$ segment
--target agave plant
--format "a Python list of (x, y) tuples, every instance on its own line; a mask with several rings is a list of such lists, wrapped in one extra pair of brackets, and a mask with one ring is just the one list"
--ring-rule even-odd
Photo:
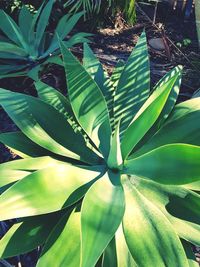
[(6, 258), (29, 251), (42, 245), (42, 251), (37, 266), (108, 267), (158, 266), (181, 267), (197, 266), (190, 244), (200, 245), (200, 198), (198, 193), (200, 186), (200, 98), (195, 98), (179, 104), (175, 105), (179, 89), (181, 74), (181, 67), (174, 68), (150, 91), (149, 65), (145, 33), (144, 32), (125, 65), (120, 62), (111, 77), (105, 74), (101, 65), (87, 44), (84, 45), (84, 54), (83, 65), (77, 60), (61, 41), (61, 47), (66, 74), (68, 92), (65, 96), (40, 81), (36, 83), (39, 98), (9, 91), (4, 89), (0, 89), (0, 104), (19, 128), (19, 132), (4, 133), (0, 134), (0, 140), (23, 158), (0, 165), (0, 184), (1, 188), (0, 205), (0, 221), (18, 217), (18, 220), (0, 241), (0, 256)]
[[(24, 5), (20, 12), (17, 25), (13, 19), (2, 10), (0, 10), (0, 28), (4, 35), (0, 37), (0, 78), (5, 77), (27, 75), (37, 80), (38, 73), (42, 64), (50, 62), (61, 63), (58, 56), (59, 52), (59, 44), (58, 37), (63, 40), (71, 31), (77, 22), (84, 13), (78, 13), (72, 16), (68, 14), (64, 15), (59, 21), (54, 33), (47, 32), (46, 28), (47, 28), (54, 0), (49, 0), (45, 6), (45, 0), (35, 15), (30, 13), (29, 9)], [(79, 33), (72, 36), (65, 44), (69, 47), (75, 44), (87, 41), (88, 34), (84, 33)]]

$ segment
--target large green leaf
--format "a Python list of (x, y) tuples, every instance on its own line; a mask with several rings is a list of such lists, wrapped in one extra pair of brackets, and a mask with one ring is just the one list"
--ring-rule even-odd
[[(64, 116), (51, 106), (44, 102), (36, 98), (30, 96), (1, 89), (0, 92), (0, 102), (2, 106), (16, 124), (26, 136), (39, 145), (52, 152), (57, 154), (75, 159), (80, 159), (89, 163), (94, 162), (98, 163), (98, 157), (89, 149), (85, 145), (85, 141), (83, 137), (79, 132), (75, 132)], [(53, 117), (53, 123), (51, 122)]]
[(87, 43), (84, 43), (84, 50), (83, 61), (83, 65), (87, 71), (95, 81), (101, 90), (104, 95), (106, 95), (108, 89), (105, 87), (106, 79), (103, 68), (100, 62), (96, 56), (94, 54)]
[(32, 80), (37, 81), (39, 80), (39, 73), (41, 69), (41, 64), (37, 64), (36, 66), (28, 70), (27, 75), (27, 76), (31, 78)]
[(42, 10), (38, 19), (36, 28), (35, 43), (35, 50), (36, 48), (37, 52), (40, 45), (40, 44), (44, 35), (45, 30), (48, 24), (49, 19), (51, 12), (54, 1), (55, 0), (49, 0)]
[(166, 120), (171, 113), (172, 109), (173, 109), (177, 99), (179, 91), (181, 80), (181, 75), (182, 67), (180, 66), (178, 66), (174, 68), (163, 77), (157, 84), (154, 89), (155, 90), (160, 90), (158, 89), (164, 85), (162, 84), (164, 84), (170, 80), (174, 75), (179, 74), (179, 78), (176, 80), (174, 84), (167, 100), (158, 118), (151, 128), (149, 130), (144, 136), (141, 140), (132, 151), (132, 153), (133, 153), (139, 149), (139, 148), (145, 146), (147, 142), (162, 126), (162, 125)]
[(80, 63), (65, 46), (61, 42), (61, 48), (64, 60), (64, 64), (66, 72), (66, 76), (70, 101), (75, 115), (77, 120), (95, 144), (100, 150), (103, 154), (106, 159), (109, 152), (110, 145), (111, 129), (109, 121), (109, 116), (107, 107), (106, 102), (99, 88), (95, 82)]
[(116, 233), (116, 246), (118, 267), (126, 266), (129, 267), (137, 267), (137, 265), (133, 259), (131, 254), (128, 248), (124, 235), (122, 227), (122, 225), (121, 224)]
[(27, 45), (19, 28), (13, 19), (2, 10), (0, 10), (0, 19), (1, 23), (0, 24), (0, 28), (8, 38), (18, 45), (26, 49), (27, 47)]
[(93, 171), (64, 164), (58, 164), (58, 165), (50, 167), (37, 171), (27, 176), (12, 186), (0, 196), (0, 220), (30, 216), (43, 214), (59, 210), (74, 203), (80, 199), (91, 185), (100, 176), (100, 172), (96, 171)]
[(51, 213), (51, 214), (36, 216), (27, 218), (22, 222), (16, 224), (12, 226), (6, 234), (0, 241), (0, 258), (6, 258), (20, 255), (30, 251), (44, 244), (50, 233), (57, 222), (62, 215), (59, 213)]
[[(17, 74), (17, 77), (26, 76), (26, 73), (28, 72), (22, 71), (18, 72), (15, 72), (11, 73), (13, 72), (7, 73), (7, 72), (2, 74), (2, 73), (1, 71), (0, 78), (0, 79), (4, 78), (8, 78), (9, 76), (9, 78), (14, 77), (16, 77)], [(20, 70), (24, 68), (25, 67), (19, 66), (14, 69), (16, 69)]]
[[(59, 48), (58, 36), (59, 37), (61, 41), (62, 40), (69, 34), (74, 27), (75, 25), (83, 14), (83, 12), (78, 12), (78, 13), (74, 15), (69, 18), (69, 15), (67, 14), (61, 18), (56, 28), (55, 33), (53, 37), (50, 45), (46, 52), (44, 54), (45, 57)], [(70, 38), (71, 39), (73, 36)]]
[(21, 70), (25, 68), (25, 66), (23, 65), (18, 65), (18, 66), (13, 63), (13, 65), (9, 65), (5, 64), (6, 65), (0, 65), (0, 80), (1, 78), (12, 77), (16, 77), (16, 75), (20, 76), (24, 76), (25, 72)]
[(36, 37), (36, 29), (37, 23), (44, 7), (46, 2), (47, 1), (43, 1), (43, 2), (37, 11), (33, 16), (33, 17), (30, 29), (29, 28), (28, 44), (29, 44), (28, 49), (29, 53), (31, 56), (31, 57), (35, 59), (38, 55), (38, 50), (35, 45)]
[[(13, 53), (14, 51), (12, 53), (8, 52), (9, 53), (5, 52), (1, 51), (3, 52), (0, 52), (0, 58), (4, 60), (8, 60), (6, 59), (13, 60), (24, 60), (24, 57), (22, 56), (16, 55), (18, 54)], [(5, 65), (9, 66), (9, 63), (7, 62), (8, 64), (4, 63), (6, 64), (1, 65), (1, 70), (4, 65)], [(21, 67), (21, 69), (24, 68), (25, 65), (19, 66)]]
[(62, 267), (75, 267), (80, 265), (80, 212), (74, 210), (70, 216), (68, 214), (64, 215), (62, 219), (57, 223), (47, 241), (43, 249), (42, 254), (38, 262), (37, 267), (55, 267), (55, 261), (57, 266)]
[(120, 178), (119, 174), (107, 173), (93, 185), (87, 193), (83, 201), (83, 204), (81, 212), (81, 238), (82, 242), (81, 255), (81, 267), (94, 266), (97, 261), (113, 237), (115, 233), (121, 222), (124, 212), (124, 193), (121, 185), (119, 180)]
[(172, 224), (174, 229), (180, 237), (193, 243), (200, 246), (200, 196), (197, 194), (191, 191), (179, 186), (168, 186), (159, 184), (149, 180), (139, 178), (135, 176), (131, 178), (131, 182), (137, 189), (141, 194), (155, 205), (162, 211)]
[[(69, 100), (59, 92), (55, 89), (40, 81), (39, 81), (35, 83), (36, 88), (38, 92), (39, 97), (46, 102), (52, 106), (59, 112), (64, 115), (64, 116), (75, 131), (80, 131), (80, 126), (77, 121), (73, 113)], [(91, 143), (90, 141), (84, 132), (85, 131), (80, 132), (84, 135), (84, 138), (86, 142), (86, 145), (91, 148), (90, 149), (94, 151), (94, 147), (89, 143)], [(91, 155), (92, 153), (95, 159), (96, 155), (97, 154), (94, 154), (90, 151)], [(96, 152), (99, 154), (97, 151)]]
[(174, 87), (174, 85), (180, 78), (181, 73), (179, 72), (173, 76), (165, 83), (154, 91), (137, 113), (131, 122), (128, 128), (125, 132), (123, 140), (121, 145), (123, 158), (125, 158), (129, 155), (132, 150), (148, 131), (153, 125), (159, 117), (162, 111), (165, 106), (168, 99)]
[(101, 90), (105, 98), (107, 104), (111, 122), (114, 118), (113, 112), (114, 102), (114, 88), (109, 78), (107, 73), (104, 71), (102, 66), (100, 62), (96, 56), (94, 54), (90, 48), (87, 43), (84, 43), (84, 48), (83, 65), (89, 74), (90, 74)]
[(50, 86), (40, 81), (35, 82), (35, 84), (38, 94), (39, 97), (50, 105), (52, 106), (66, 117), (66, 119), (70, 119), (69, 118), (74, 116), (73, 113), (69, 100), (57, 90)]
[(43, 65), (43, 66), (47, 64), (48, 63), (56, 64), (59, 65), (63, 66), (63, 62), (60, 56), (59, 55), (55, 55), (55, 56), (52, 55), (48, 57), (45, 61)]
[(110, 79), (112, 83), (114, 88), (116, 88), (118, 84), (119, 80), (125, 65), (124, 61), (120, 60), (119, 60), (116, 65), (114, 69)]
[[(117, 263), (116, 245), (116, 243), (115, 236), (110, 242), (106, 248), (103, 254), (102, 261), (100, 265), (100, 267), (104, 267), (111, 266), (116, 267), (118, 266)], [(101, 261), (101, 258), (100, 259)]]
[(83, 43), (87, 43), (91, 41), (87, 38), (89, 37), (93, 34), (90, 34), (82, 32), (77, 32), (79, 33), (74, 34), (71, 38), (66, 41), (63, 41), (64, 45), (68, 48), (70, 48), (75, 45), (78, 44)]
[(57, 156), (57, 155), (44, 148), (40, 146), (35, 143), (25, 135), (21, 132), (10, 132), (8, 133), (4, 133), (0, 134), (0, 142), (1, 142), (8, 147), (16, 154), (23, 158), (31, 157), (48, 156)]
[(125, 166), (124, 173), (136, 175), (144, 178), (153, 180), (160, 183), (166, 184), (170, 184), (174, 185), (191, 183), (200, 180), (200, 147), (191, 145), (183, 144), (170, 144), (155, 149), (137, 158), (128, 160), (125, 162)]
[(0, 187), (7, 185), (7, 184), (15, 182), (19, 180), (32, 173), (33, 171), (53, 166), (59, 162), (49, 157), (40, 157), (38, 158), (32, 158), (15, 160), (10, 162), (2, 163), (0, 166)]
[(175, 107), (171, 115), (164, 126), (139, 150), (130, 157), (136, 157), (156, 148), (163, 145), (173, 143), (185, 143), (195, 145), (200, 145), (200, 98), (196, 98), (184, 102), (180, 104)]
[(0, 52), (6, 52), (15, 54), (22, 57), (26, 57), (27, 55), (26, 51), (22, 48), (14, 44), (7, 42), (0, 42)]
[(21, 9), (19, 15), (18, 24), (19, 22), (19, 27), (23, 36), (24, 39), (28, 44), (29, 40), (29, 34), (33, 18), (33, 16), (27, 7), (24, 5)]
[(123, 228), (127, 244), (132, 255), (137, 265), (141, 267), (147, 267), (151, 262), (151, 266), (168, 267), (189, 267), (185, 253), (178, 237), (172, 226), (160, 210), (138, 192), (126, 178), (123, 185), (124, 185), (126, 204), (126, 208), (123, 220)]
[(135, 115), (146, 100), (148, 98), (150, 90), (150, 69), (149, 65), (147, 45), (145, 32), (143, 32), (135, 48), (131, 54), (123, 70), (118, 83), (115, 96), (114, 111), (116, 122), (121, 117), (121, 136), (123, 133)]

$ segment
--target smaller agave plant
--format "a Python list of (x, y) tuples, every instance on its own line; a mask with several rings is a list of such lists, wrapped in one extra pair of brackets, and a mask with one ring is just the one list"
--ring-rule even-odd
[(0, 221), (18, 217), (17, 221), (0, 241), (0, 254), (3, 259), (30, 251), (39, 246), (43, 249), (36, 266), (91, 267), (97, 266), (106, 267), (163, 267), (182, 267), (197, 266), (190, 244), (200, 245), (200, 163), (200, 98), (195, 98), (176, 105), (181, 76), (181, 67), (175, 67), (150, 91), (149, 65), (145, 33), (144, 32), (125, 65), (120, 61), (111, 77), (105, 74), (101, 65), (87, 44), (84, 45), (84, 54), (83, 65), (77, 60), (61, 41), (61, 47), (66, 74), (68, 91), (66, 96), (41, 82), (36, 83), (39, 98), (0, 89), (0, 104), (19, 128), (20, 132), (4, 133), (0, 134), (0, 140), (23, 158), (0, 165)]
[[(80, 12), (72, 16), (68, 14), (64, 15), (59, 21), (54, 33), (47, 32), (46, 29), (47, 28), (54, 1), (55, 0), (48, 0), (45, 6), (45, 0), (37, 12), (33, 15), (26, 6), (23, 6), (19, 14), (18, 25), (16, 23), (11, 17), (2, 10), (0, 10), (0, 28), (4, 35), (5, 36), (0, 36), (0, 78), (27, 75), (37, 81), (39, 71), (42, 64), (53, 63), (62, 64), (58, 56), (60, 50), (58, 36), (62, 41), (69, 34), (84, 12)], [(68, 40), (64, 42), (67, 47), (70, 47), (78, 43), (87, 42), (87, 38), (90, 34), (82, 33), (77, 33)]]

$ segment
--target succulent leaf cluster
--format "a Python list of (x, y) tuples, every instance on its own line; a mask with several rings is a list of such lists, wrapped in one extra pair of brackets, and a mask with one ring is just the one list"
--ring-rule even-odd
[(0, 28), (4, 35), (0, 35), (0, 78), (10, 77), (25, 76), (27, 75), (37, 81), (39, 71), (44, 64), (51, 63), (62, 64), (62, 62), (58, 56), (60, 52), (59, 42), (58, 37), (63, 41), (66, 37), (69, 39), (64, 41), (66, 46), (70, 47), (78, 43), (87, 42), (87, 37), (90, 35), (82, 32), (73, 35), (69, 38), (69, 34), (83, 14), (83, 11), (73, 15), (67, 14), (60, 19), (54, 32), (50, 32), (47, 27), (48, 27), (49, 21), (53, 6), (55, 0), (48, 0), (46, 4), (45, 0), (36, 13), (32, 14), (29, 9), (25, 6), (21, 8), (18, 19), (18, 24), (7, 14), (2, 10), (0, 10)]
[(100, 267), (151, 267), (155, 266), (182, 267), (197, 266), (191, 248), (191, 244), (200, 245), (200, 163), (200, 98), (191, 99), (180, 104), (176, 104), (181, 78), (181, 66), (176, 67), (168, 73), (150, 90), (150, 72), (145, 32), (143, 33), (126, 63), (119, 62), (111, 77), (108, 76), (88, 45), (84, 43), (84, 52), (83, 65), (76, 59), (63, 42), (60, 43), (66, 75), (68, 91), (65, 96), (53, 88), (41, 82), (35, 82), (39, 98), (0, 89), (0, 104), (19, 128), (18, 132), (0, 134), (0, 141), (9, 147), (22, 158), (0, 165), (0, 185), (1, 189), (0, 204), (0, 220), (19, 218), (17, 223), (10, 229), (0, 242), (0, 256), (6, 258), (29, 251), (39, 246), (43, 247), (37, 266)]

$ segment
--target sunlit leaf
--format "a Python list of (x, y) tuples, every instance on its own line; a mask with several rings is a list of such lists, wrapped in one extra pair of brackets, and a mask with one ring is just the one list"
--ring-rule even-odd
[(124, 212), (124, 193), (121, 185), (119, 179), (119, 174), (113, 174), (109, 173), (111, 174), (106, 174), (93, 185), (87, 193), (84, 199), (81, 214), (81, 240), (82, 244), (81, 255), (81, 266), (84, 267), (90, 266), (94, 266), (97, 261), (113, 237), (115, 233), (121, 222)]
[(153, 90), (157, 90), (170, 80), (174, 75), (179, 74), (177, 79), (174, 84), (172, 88), (168, 98), (158, 118), (153, 125), (147, 132), (141, 140), (132, 151), (131, 153), (133, 153), (139, 149), (139, 148), (144, 146), (155, 133), (161, 128), (163, 124), (171, 113), (173, 109), (177, 99), (180, 87), (181, 79), (181, 75), (182, 67), (178, 66), (174, 68), (163, 77), (156, 85)]
[(137, 144), (153, 125), (159, 117), (162, 112), (163, 108), (164, 108), (171, 93), (174, 87), (174, 85), (180, 78), (181, 73), (179, 72), (173, 76), (165, 83), (154, 91), (148, 99), (143, 105), (130, 123), (130, 124), (126, 131), (125, 131), (121, 146), (123, 158), (126, 158)]
[(54, 1), (55, 0), (49, 0), (42, 10), (41, 11), (40, 15), (37, 21), (36, 32), (35, 37), (35, 41), (34, 45), (36, 50), (37, 50), (39, 46), (41, 41), (42, 41), (43, 36), (48, 23), (52, 8)]
[(33, 171), (53, 166), (59, 162), (49, 157), (40, 157), (38, 158), (31, 158), (15, 160), (13, 161), (4, 163), (0, 165), (0, 187), (1, 187), (7, 184), (15, 182), (19, 180), (32, 173)]
[(137, 158), (128, 160), (125, 163), (125, 168), (124, 172), (128, 174), (132, 174), (156, 181), (163, 184), (172, 184), (177, 185), (190, 183), (195, 182), (200, 180), (200, 147), (184, 144), (171, 144), (160, 147)]
[(143, 179), (133, 176), (131, 178), (131, 182), (137, 189), (142, 195), (155, 205), (162, 211), (169, 220), (180, 237), (193, 243), (193, 244), (200, 245), (200, 196), (197, 194), (191, 191), (179, 186), (168, 186), (159, 184), (149, 180)]
[(78, 121), (82, 127), (91, 138), (94, 143), (100, 150), (106, 158), (109, 152), (111, 131), (109, 120), (109, 116), (107, 106), (104, 98), (99, 88), (90, 75), (86, 71), (80, 63), (61, 42), (61, 49), (63, 54), (64, 60), (64, 64), (66, 72), (66, 76), (68, 87), (68, 91), (71, 104), (75, 115)]
[[(98, 157), (90, 150), (85, 146), (85, 142), (83, 137), (79, 132), (75, 132), (67, 121), (62, 114), (58, 113), (53, 107), (42, 101), (36, 98), (30, 96), (1, 89), (0, 92), (0, 102), (3, 107), (12, 119), (16, 124), (22, 131), (26, 136), (39, 145), (52, 152), (57, 154), (75, 159), (83, 159), (83, 161), (90, 162), (96, 161), (98, 164)], [(77, 154), (82, 154), (82, 158)], [(55, 131), (55, 129), (59, 129), (59, 131)], [(53, 123), (51, 122), (53, 117)]]
[(159, 209), (137, 191), (126, 178), (123, 184), (125, 192), (126, 207), (125, 214), (123, 220), (123, 227), (126, 241), (129, 249), (137, 265), (142, 267), (148, 266), (150, 261), (152, 266), (165, 266), (178, 267), (176, 266), (184, 267), (189, 266), (187, 260), (187, 259), (180, 241), (172, 226), (168, 220)]
[(144, 103), (148, 97), (150, 92), (150, 76), (148, 54), (145, 31), (143, 32), (137, 44), (129, 58), (121, 74), (117, 87), (115, 96), (114, 111), (116, 121), (121, 118), (121, 134), (122, 136), (124, 132), (134, 116), (138, 111)]
[[(25, 253), (31, 251), (39, 246), (43, 245), (54, 227), (57, 222), (62, 215), (59, 213), (53, 213), (49, 214), (27, 218), (22, 222), (14, 224), (6, 234), (0, 241), (0, 258), (6, 258), (16, 256), (20, 254)], [(16, 247), (16, 243), (18, 244)]]
[(68, 213), (62, 217), (59, 221), (55, 226), (48, 239), (42, 251), (42, 254), (36, 267), (46, 267), (44, 266), (55, 267), (55, 254), (56, 256), (56, 264), (61, 267), (63, 266), (72, 267), (79, 266), (80, 262), (80, 212), (74, 211), (69, 215)]
[(30, 216), (43, 214), (59, 210), (72, 204), (82, 198), (94, 181), (100, 177), (100, 173), (97, 171), (92, 171), (64, 164), (59, 164), (56, 166), (49, 167), (35, 172), (25, 177), (11, 187), (0, 196), (0, 220)]
[(197, 99), (193, 99), (189, 100), (177, 105), (174, 109), (169, 118), (161, 129), (147, 142), (143, 146), (140, 150), (135, 153), (130, 156), (132, 157), (136, 157), (165, 144), (178, 143), (185, 143), (195, 145), (200, 145), (200, 139), (198, 138), (200, 130), (200, 101), (197, 97)]

